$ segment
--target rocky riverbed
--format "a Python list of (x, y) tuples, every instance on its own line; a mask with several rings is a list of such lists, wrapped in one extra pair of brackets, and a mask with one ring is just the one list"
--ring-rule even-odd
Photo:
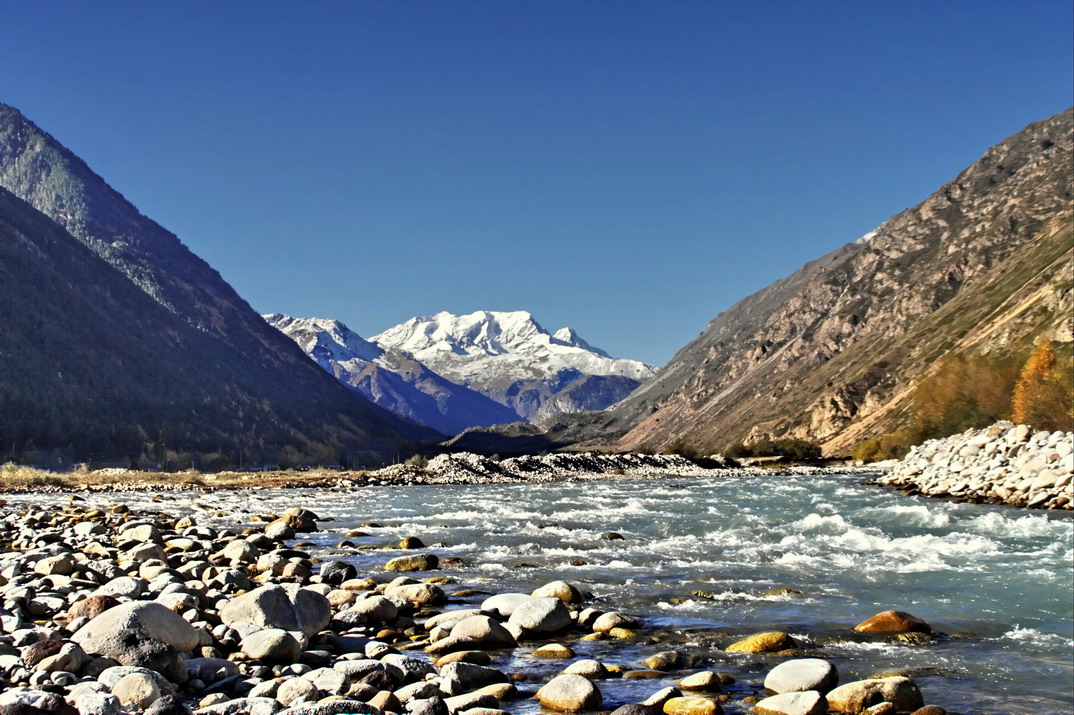
[(423, 466), (393, 465), (370, 473), (369, 479), (393, 483), (436, 484), (481, 484), (485, 483), (516, 484), (522, 482), (538, 483), (571, 480), (658, 479), (671, 475), (678, 477), (722, 477), (739, 476), (829, 474), (853, 472), (875, 473), (878, 468), (866, 467), (771, 466), (767, 467), (713, 466), (703, 467), (679, 455), (628, 453), (555, 453), (543, 455), (529, 455), (499, 460), (473, 453), (463, 452), (438, 455)]
[[(832, 662), (808, 656), (791, 633), (775, 630), (725, 640), (724, 652), (754, 654), (760, 667), (753, 690), (736, 688), (734, 679), (675, 650), (658, 652), (639, 663), (575, 658), (574, 651), (593, 639), (626, 645), (660, 640), (647, 614), (622, 613), (563, 580), (550, 582), (529, 593), (496, 593), (473, 608), (461, 608), (474, 591), (451, 578), (451, 559), (440, 559), (414, 539), (399, 545), (410, 550), (365, 574), (343, 560), (315, 560), (300, 535), (318, 529), (318, 515), (299, 506), (265, 518), (265, 526), (226, 525), (228, 512), (220, 509), (205, 519), (131, 509), (120, 503), (104, 508), (73, 499), (67, 506), (8, 505), (0, 522), (0, 690), (0, 713), (175, 714), (193, 712), (205, 715), (379, 713), (494, 715), (514, 711), (514, 704), (535, 698), (548, 711), (600, 712), (618, 683), (673, 676), (678, 684), (655, 690), (640, 702), (617, 707), (617, 714), (750, 712), (765, 714), (894, 713), (942, 714), (944, 709), (927, 705), (913, 679), (897, 674), (842, 683)], [(931, 626), (909, 614), (891, 610), (857, 624), (855, 637), (868, 641), (914, 643), (929, 642)], [(497, 666), (519, 647), (532, 649), (532, 657), (562, 664), (550, 678)]]
[(1001, 422), (981, 430), (971, 430), (942, 439), (931, 440), (912, 448), (908, 455), (894, 466), (889, 473), (876, 479), (877, 484), (898, 487), (907, 493), (1033, 508), (1072, 510), (1074, 504), (1074, 433), (1035, 431), (1027, 425)]

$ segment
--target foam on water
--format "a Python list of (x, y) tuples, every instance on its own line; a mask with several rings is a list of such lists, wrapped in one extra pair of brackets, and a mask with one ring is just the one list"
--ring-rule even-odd
[(998, 640), (1014, 641), (1020, 645), (1028, 645), (1039, 648), (1050, 649), (1057, 647), (1064, 648), (1069, 652), (1074, 652), (1074, 639), (1053, 633), (1043, 632), (1032, 627), (1024, 628), (1016, 626), (1002, 635)]

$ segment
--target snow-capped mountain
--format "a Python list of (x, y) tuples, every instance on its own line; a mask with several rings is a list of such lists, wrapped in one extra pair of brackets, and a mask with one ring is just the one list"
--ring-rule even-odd
[(342, 382), (382, 407), (448, 435), (454, 435), (469, 427), (488, 426), (518, 421), (519, 417), (514, 411), (477, 392), (444, 378), (408, 356), (366, 340), (339, 321), (319, 318), (299, 318), (276, 313), (263, 316), (268, 323), (292, 339), (316, 362)]
[[(371, 338), (380, 347), (410, 355), (440, 375), (479, 392), (513, 409), (525, 420), (543, 419), (557, 412), (604, 408), (621, 398), (655, 373), (656, 367), (638, 361), (612, 358), (605, 352), (589, 345), (568, 327), (549, 334), (528, 312), (479, 311), (466, 315), (456, 315), (446, 312), (411, 319)], [(587, 388), (578, 392), (584, 406), (576, 405), (570, 400), (558, 400), (554, 411), (540, 409), (550, 398), (587, 377)]]

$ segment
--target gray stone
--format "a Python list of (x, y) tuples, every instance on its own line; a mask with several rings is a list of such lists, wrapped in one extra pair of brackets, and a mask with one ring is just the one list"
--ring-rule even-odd
[(266, 628), (278, 628), (289, 631), (299, 631), (310, 637), (327, 626), (331, 618), (331, 610), (327, 599), (319, 593), (291, 584), (263, 586), (228, 601), (220, 610), (221, 622), (233, 627), (239, 624), (252, 624)]
[(143, 710), (155, 702), (161, 695), (161, 690), (153, 678), (143, 673), (130, 673), (121, 678), (112, 688), (112, 694), (120, 701), (121, 705), (133, 705), (136, 709)]
[(190, 678), (200, 680), (207, 684), (211, 684), (216, 682), (239, 674), (239, 667), (235, 662), (222, 658), (192, 658), (185, 661), (185, 665)]
[(542, 706), (553, 710), (570, 712), (599, 709), (602, 705), (603, 699), (600, 691), (591, 681), (581, 675), (571, 674), (561, 674), (551, 680), (537, 691), (536, 697)]
[(394, 620), (398, 614), (398, 608), (392, 600), (380, 595), (375, 595), (368, 598), (357, 600), (347, 611), (360, 614), (368, 621), (378, 623)]
[(118, 715), (121, 711), (121, 705), (118, 698), (113, 695), (106, 693), (86, 693), (74, 699), (74, 704), (81, 715)]
[(804, 691), (787, 692), (763, 699), (755, 704), (751, 711), (755, 715), (826, 715), (828, 711), (828, 702), (820, 692), (814, 690)]
[(509, 678), (501, 671), (491, 668), (463, 662), (452, 662), (440, 668), (440, 674), (442, 678), (458, 683), (461, 687), (461, 692), (466, 692), (492, 684), (509, 682)]
[(531, 597), (528, 601), (520, 604), (515, 608), (508, 622), (529, 631), (537, 633), (554, 633), (570, 627), (573, 622), (569, 612), (563, 602), (559, 598), (545, 597)]
[(483, 647), (496, 648), (511, 648), (517, 645), (515, 638), (498, 622), (488, 616), (474, 615), (463, 619), (454, 625), (450, 632), (450, 637), (468, 639), (472, 642)]
[(913, 681), (905, 677), (895, 676), (887, 678), (855, 681), (842, 685), (827, 693), (827, 700), (830, 708), (843, 712), (859, 712), (871, 704), (882, 701), (892, 702), (899, 711), (912, 711), (924, 705), (920, 691)]
[(163, 643), (181, 651), (190, 651), (199, 645), (199, 636), (190, 623), (161, 604), (153, 602), (132, 602), (116, 606), (101, 613), (72, 636), (72, 641), (80, 644), (89, 652), (95, 652), (105, 656), (110, 654), (98, 650), (90, 651), (86, 644), (96, 642), (122, 630), (134, 630), (146, 638)]
[(527, 602), (532, 596), (521, 593), (506, 593), (493, 596), (485, 600), (481, 605), (481, 610), (495, 613), (504, 618), (509, 618), (517, 607), (523, 603)]
[(244, 637), (241, 642), (240, 649), (248, 657), (270, 665), (281, 664), (285, 665), (297, 662), (302, 653), (302, 647), (292, 634), (285, 630), (277, 628), (269, 628), (252, 633)]

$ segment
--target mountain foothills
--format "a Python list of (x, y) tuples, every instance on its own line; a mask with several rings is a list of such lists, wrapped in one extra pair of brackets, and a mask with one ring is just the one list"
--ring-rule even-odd
[(264, 316), (268, 323), (295, 340), (311, 358), (345, 384), (382, 406), (452, 436), (468, 428), (516, 422), (520, 420), (539, 421), (558, 414), (603, 409), (627, 396), (655, 371), (655, 367), (635, 361), (611, 358), (607, 353), (588, 344), (569, 327), (550, 334), (527, 312), (480, 311), (460, 316), (444, 312), (404, 322), (367, 341), (337, 321), (324, 319), (301, 319), (278, 314)]
[[(833, 251), (717, 315), (695, 340), (679, 351), (658, 375), (604, 414), (555, 420), (544, 426), (545, 449), (567, 443), (612, 443), (622, 449), (659, 449), (688, 442), (695, 450), (716, 451), (735, 443), (796, 437), (821, 443), (827, 454), (843, 454), (862, 440), (892, 433), (915, 420), (915, 389), (941, 376), (953, 360), (1020, 363), (1039, 336), (1058, 343), (1069, 359), (1074, 311), (1072, 248), (1072, 111), (1067, 111), (1031, 125), (996, 146), (919, 205), (894, 216), (864, 238)], [(983, 384), (966, 384), (961, 390), (962, 401), (973, 401)], [(514, 430), (519, 442), (534, 445), (534, 431)], [(477, 447), (481, 435), (469, 434), (469, 447)], [(488, 436), (502, 443), (507, 432)]]
[(4, 255), (1, 300), (4, 317), (0, 350), (0, 450), (18, 459), (39, 451), (61, 451), (77, 460), (136, 461), (238, 462), (244, 459), (285, 463), (334, 462), (361, 458), (366, 452), (397, 450), (409, 440), (436, 437), (431, 430), (405, 421), (357, 396), (312, 364), (292, 342), (264, 322), (211, 267), (187, 249), (178, 238), (142, 214), (75, 155), (9, 105), (0, 105), (0, 238)]

